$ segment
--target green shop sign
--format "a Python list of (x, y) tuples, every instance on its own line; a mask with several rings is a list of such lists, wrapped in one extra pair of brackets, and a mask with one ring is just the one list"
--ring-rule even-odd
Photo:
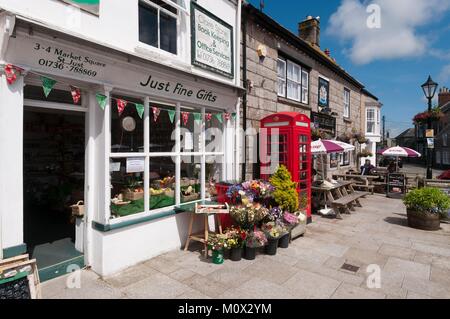
[(81, 9), (96, 15), (99, 15), (99, 10), (100, 0), (60, 0), (66, 3), (71, 4)]
[(191, 46), (192, 50), (192, 64), (209, 70), (234, 79), (234, 54), (233, 31), (233, 27), (228, 24), (219, 18), (198, 5), (194, 2), (191, 2), (191, 22), (192, 42)]

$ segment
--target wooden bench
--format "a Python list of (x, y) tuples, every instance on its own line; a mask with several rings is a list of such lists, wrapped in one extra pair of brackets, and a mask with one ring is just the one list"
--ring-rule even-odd
[(370, 192), (370, 194), (374, 195), (374, 193), (375, 185), (356, 184), (354, 184), (353, 187), (359, 189), (364, 189), (368, 192)]
[(355, 210), (354, 206), (361, 207), (362, 207), (361, 203), (360, 203), (359, 199), (371, 194), (368, 192), (354, 192), (345, 196), (333, 201), (331, 204), (332, 207), (336, 213), (336, 217), (340, 219), (342, 219), (340, 212), (342, 210), (346, 213), (350, 213), (350, 211), (354, 211)]

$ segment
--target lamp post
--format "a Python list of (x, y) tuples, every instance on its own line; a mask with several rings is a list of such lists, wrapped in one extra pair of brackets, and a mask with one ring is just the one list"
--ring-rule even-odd
[[(422, 86), (421, 86), (425, 95), (425, 96), (428, 100), (428, 112), (431, 113), (432, 109), (432, 100), (436, 92), (438, 85), (438, 83), (434, 82), (431, 77), (430, 75), (428, 79)], [(427, 156), (426, 160), (427, 168), (427, 179), (431, 179), (433, 178), (432, 171), (432, 150), (428, 145), (428, 141), (427, 144)], [(427, 122), (427, 129), (430, 130), (432, 129), (432, 120), (430, 116), (429, 115)]]

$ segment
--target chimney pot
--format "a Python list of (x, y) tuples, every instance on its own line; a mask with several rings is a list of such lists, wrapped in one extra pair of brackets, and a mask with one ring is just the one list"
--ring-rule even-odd
[(309, 15), (304, 21), (299, 23), (298, 27), (299, 33), (299, 37), (305, 41), (309, 42), (311, 45), (320, 47), (320, 22), (319, 17), (315, 18), (313, 16)]
[(443, 106), (448, 103), (450, 102), (450, 92), (448, 87), (443, 86), (440, 90), (439, 94), (438, 95), (438, 104), (439, 106)]

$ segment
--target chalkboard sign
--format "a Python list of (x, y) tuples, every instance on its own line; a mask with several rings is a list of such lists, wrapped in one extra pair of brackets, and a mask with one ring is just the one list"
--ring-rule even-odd
[(387, 196), (387, 197), (394, 198), (402, 198), (406, 193), (406, 178), (405, 174), (399, 173), (392, 173), (388, 175)]
[(0, 300), (5, 299), (37, 299), (41, 298), (40, 284), (38, 270), (36, 264), (36, 260), (29, 260), (28, 255), (22, 255), (0, 261)]

